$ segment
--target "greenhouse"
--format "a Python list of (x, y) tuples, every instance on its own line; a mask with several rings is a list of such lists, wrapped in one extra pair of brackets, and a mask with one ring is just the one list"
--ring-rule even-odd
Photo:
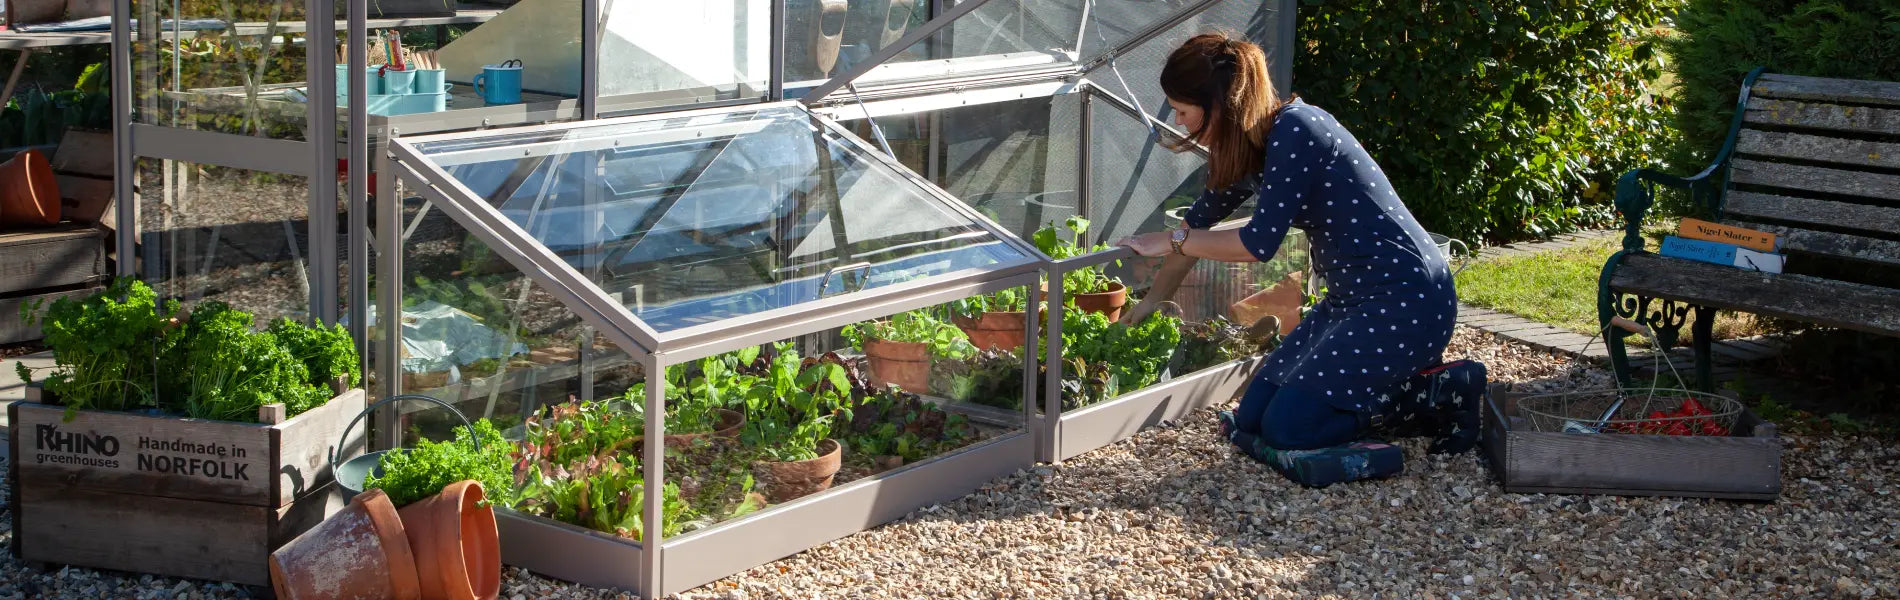
[[(117, 123), (120, 191), (118, 243), (118, 269), (190, 304), (216, 299), (259, 316), (343, 323), (358, 345), (369, 400), (417, 393), (446, 403), (399, 402), (373, 415), (372, 450), (453, 438), (465, 419), (490, 423), (514, 458), (512, 489), (488, 489), (497, 506), (502, 562), (561, 579), (655, 596), (681, 592), (963, 495), (1004, 474), (1073, 457), (1235, 396), (1274, 337), (1249, 328), (1271, 315), (1289, 329), (1308, 290), (1304, 244), (1294, 237), (1271, 262), (1196, 265), (1166, 297), (1149, 297), (1162, 263), (1111, 246), (1119, 237), (1173, 227), (1204, 185), (1203, 156), (1162, 147), (1176, 131), (1155, 80), (1162, 56), (1189, 35), (1217, 28), (1242, 34), (1276, 54), (1290, 49), (1291, 3), (1232, 0), (741, 0), (721, 4), (523, 0), (504, 8), (355, 3), (348, 8), (311, 1), (304, 12), (269, 11), (267, 24), (224, 22), (210, 35), (189, 28), (228, 16), (139, 0), (120, 7), (163, 29), (115, 21), (114, 96), (134, 118)], [(237, 52), (245, 63), (199, 61), (220, 52)], [(1286, 61), (1276, 61), (1275, 83), (1288, 84)]]

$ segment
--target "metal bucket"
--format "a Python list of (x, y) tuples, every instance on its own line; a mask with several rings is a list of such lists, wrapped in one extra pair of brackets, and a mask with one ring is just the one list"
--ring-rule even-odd
[[(369, 452), (339, 464), (333, 451), (330, 460), (333, 474), (346, 502), (363, 491), (364, 483), (369, 475), (382, 475), (380, 463), (382, 456), (390, 452), (402, 451), (401, 447), (388, 450)], [(459, 419), (470, 432), (470, 439), (479, 452), (480, 441), (472, 424), (462, 413), (451, 405), (433, 397), (417, 394), (405, 394), (391, 397), (371, 404), (356, 416), (343, 432), (342, 439), (347, 440), (350, 432), (363, 418), (382, 406), (401, 400), (422, 400), (434, 403), (448, 410)], [(342, 448), (342, 441), (337, 446)]]
[(1454, 245), (1461, 249), (1465, 257), (1453, 271), (1453, 277), (1470, 265), (1472, 254), (1467, 244), (1460, 240), (1439, 234), (1427, 232), (1433, 242), (1449, 264), (1455, 256), (1452, 250)]

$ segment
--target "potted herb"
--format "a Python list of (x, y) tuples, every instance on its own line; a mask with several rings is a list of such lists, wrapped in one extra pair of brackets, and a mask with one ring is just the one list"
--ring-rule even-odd
[(864, 352), (869, 362), (870, 380), (876, 386), (896, 385), (903, 389), (919, 393), (929, 393), (929, 375), (933, 358), (959, 359), (974, 353), (975, 349), (961, 330), (925, 311), (919, 310), (899, 314), (885, 320), (844, 327), (841, 334), (856, 348)]
[(512, 448), (489, 421), (482, 418), (469, 428), (457, 429), (454, 441), (438, 443), (423, 439), (412, 448), (382, 454), (379, 473), (371, 473), (364, 482), (365, 489), (382, 489), (398, 509), (414, 558), (424, 598), (487, 598), (497, 595), (500, 584), (500, 557), (498, 531), (492, 505), (509, 505), (513, 490)]
[(788, 344), (782, 344), (771, 360), (767, 373), (745, 397), (748, 421), (741, 434), (741, 441), (762, 453), (754, 466), (755, 475), (765, 486), (767, 499), (774, 503), (783, 502), (828, 489), (841, 466), (842, 445), (832, 438), (834, 419), (841, 415), (848, 419), (852, 403), (851, 384), (843, 367), (833, 362), (816, 360), (805, 366)]
[(1017, 288), (1008, 288), (989, 295), (963, 299), (953, 304), (953, 323), (964, 332), (974, 347), (980, 350), (1014, 350), (1023, 347), (1025, 341), (1026, 317), (1026, 300), (1023, 293)]
[[(1148, 386), (1159, 380), (1180, 340), (1180, 319), (1164, 314), (1155, 314), (1141, 323), (1131, 326), (1112, 321), (1104, 313), (1079, 312), (1065, 313), (1062, 335), (1065, 365), (1065, 387), (1072, 372), (1086, 383), (1083, 387), (1089, 392), (1085, 397), (1094, 402)], [(1097, 385), (1091, 381), (1106, 374), (1106, 385)], [(1065, 389), (1064, 406), (1068, 407), (1070, 390)]]
[[(1127, 299), (1127, 288), (1123, 283), (1106, 275), (1105, 270), (1100, 265), (1074, 270), (1064, 274), (1062, 282), (1064, 296), (1082, 311), (1104, 313), (1110, 321), (1118, 319)], [(1069, 240), (1062, 239), (1052, 222), (1032, 235), (1032, 240), (1039, 250), (1053, 259), (1060, 260), (1109, 249), (1105, 243), (1085, 249), (1076, 244), (1091, 225), (1088, 220), (1079, 216), (1070, 216), (1064, 224), (1070, 232)]]

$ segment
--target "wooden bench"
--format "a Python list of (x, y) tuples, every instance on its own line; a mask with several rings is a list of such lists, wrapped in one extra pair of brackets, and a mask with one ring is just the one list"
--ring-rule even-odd
[[(1833, 79), (1767, 74), (1758, 68), (1744, 79), (1730, 133), (1711, 166), (1693, 176), (1677, 177), (1642, 168), (1620, 178), (1615, 203), (1626, 219), (1623, 249), (1607, 262), (1599, 282), (1599, 319), (1618, 379), (1627, 387), (1632, 383), (1623, 339), (1632, 333), (1611, 325), (1632, 322), (1654, 328), (1662, 345), (1671, 347), (1691, 310), (1697, 315), (1692, 330), (1698, 387), (1712, 391), (1710, 330), (1716, 308), (1889, 336), (1900, 336), (1900, 83)], [(1682, 190), (1716, 222), (1778, 234), (1788, 259), (1782, 275), (1659, 256), (1646, 249), (1641, 227), (1658, 185)]]

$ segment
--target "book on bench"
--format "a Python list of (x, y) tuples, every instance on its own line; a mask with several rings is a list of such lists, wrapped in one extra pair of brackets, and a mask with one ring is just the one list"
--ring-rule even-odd
[(1776, 234), (1689, 218), (1683, 218), (1679, 224), (1678, 236), (1692, 240), (1699, 240), (1730, 244), (1740, 247), (1761, 252), (1772, 253), (1779, 250), (1780, 239)]
[(1664, 256), (1705, 262), (1749, 270), (1771, 273), (1781, 273), (1786, 258), (1782, 255), (1757, 251), (1732, 244), (1668, 236), (1663, 242), (1659, 253)]

